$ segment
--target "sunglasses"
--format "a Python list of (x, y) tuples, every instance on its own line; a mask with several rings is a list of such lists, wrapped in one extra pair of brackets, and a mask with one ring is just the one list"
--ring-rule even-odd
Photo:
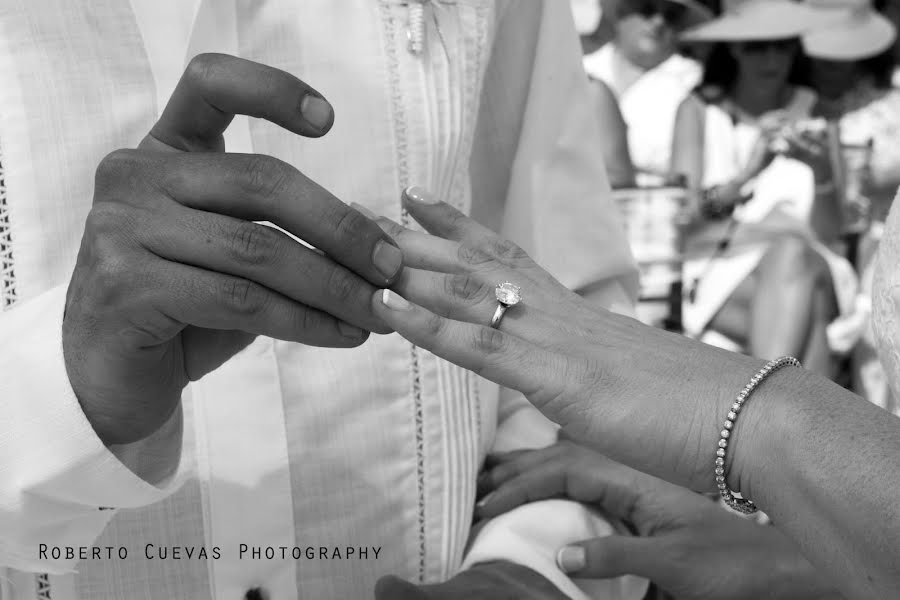
[(761, 54), (771, 49), (777, 52), (786, 53), (793, 51), (797, 45), (797, 41), (791, 37), (790, 39), (770, 40), (759, 40), (742, 42), (737, 45), (740, 52), (748, 54)]
[(623, 0), (619, 6), (618, 15), (621, 19), (628, 16), (641, 16), (647, 20), (659, 14), (668, 25), (678, 25), (683, 21), (687, 8), (683, 5), (679, 3), (666, 0)]

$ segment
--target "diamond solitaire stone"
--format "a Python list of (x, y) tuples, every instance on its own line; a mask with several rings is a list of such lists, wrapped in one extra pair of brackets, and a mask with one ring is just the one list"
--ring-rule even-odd
[(521, 300), (521, 288), (508, 282), (506, 282), (498, 285), (495, 289), (495, 298), (501, 303), (507, 306), (512, 306), (518, 304)]

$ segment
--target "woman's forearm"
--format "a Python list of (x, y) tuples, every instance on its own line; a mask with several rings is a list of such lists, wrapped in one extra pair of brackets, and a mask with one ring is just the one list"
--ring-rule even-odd
[(737, 424), (733, 446), (740, 489), (770, 515), (774, 524), (798, 544), (806, 557), (850, 598), (888, 598), (900, 589), (900, 446), (900, 419), (828, 381), (802, 370), (786, 369), (771, 376), (751, 399)]
[(822, 242), (827, 245), (839, 240), (842, 232), (843, 215), (842, 196), (841, 190), (843, 186), (839, 178), (835, 177), (836, 173), (832, 168), (821, 167), (813, 169), (815, 189), (810, 218), (812, 230)]

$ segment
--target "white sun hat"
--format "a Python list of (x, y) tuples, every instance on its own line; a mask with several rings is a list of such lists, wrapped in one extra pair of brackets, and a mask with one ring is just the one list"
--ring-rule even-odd
[(807, 55), (815, 58), (844, 61), (862, 60), (880, 54), (892, 46), (897, 36), (896, 28), (890, 21), (873, 9), (870, 0), (806, 0), (809, 6), (820, 13), (829, 15), (833, 21), (832, 25), (808, 31), (802, 37), (803, 48)]
[(699, 26), (684, 31), (680, 36), (683, 41), (700, 42), (758, 41), (783, 39), (799, 37), (806, 32), (830, 26), (838, 20), (839, 16), (830, 11), (817, 10), (806, 4), (789, 0), (749, 0), (735, 5), (718, 18)]

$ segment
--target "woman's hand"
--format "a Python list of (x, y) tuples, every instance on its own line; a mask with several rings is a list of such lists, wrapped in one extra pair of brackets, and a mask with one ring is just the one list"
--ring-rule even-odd
[(799, 125), (787, 129), (781, 138), (784, 146), (783, 154), (787, 157), (803, 162), (811, 168), (817, 182), (824, 182), (831, 181), (832, 173), (831, 163), (828, 146), (828, 132), (823, 129), (799, 127)]
[[(413, 232), (383, 218), (379, 222), (403, 250), (405, 269), (395, 286), (372, 297), (373, 310), (390, 327), (419, 346), (502, 385), (521, 391), (535, 406), (560, 425), (567, 434), (630, 466), (696, 489), (716, 490), (713, 473), (716, 446), (720, 429), (733, 398), (762, 365), (762, 361), (713, 348), (600, 309), (563, 287), (519, 248), (418, 188), (406, 192), (403, 202), (411, 215), (433, 235)], [(744, 414), (736, 427), (735, 463), (730, 466), (732, 488), (740, 480), (741, 457), (753, 455), (755, 420), (768, 418), (770, 411), (761, 408)], [(523, 303), (509, 308), (497, 330), (488, 326), (496, 307), (495, 286), (507, 281), (522, 287)]]
[(610, 516), (624, 521), (637, 535), (610, 535), (563, 548), (558, 555), (559, 567), (575, 577), (604, 578), (630, 574), (646, 577), (679, 600), (704, 599), (736, 600), (764, 598), (832, 598), (827, 585), (791, 541), (773, 527), (763, 526), (735, 515), (708, 498), (631, 469), (567, 439), (545, 449), (520, 451), (493, 457), (493, 467), (479, 480), (481, 492), (489, 492), (477, 505), (477, 515), (488, 519), (528, 502), (561, 496), (595, 506)]

